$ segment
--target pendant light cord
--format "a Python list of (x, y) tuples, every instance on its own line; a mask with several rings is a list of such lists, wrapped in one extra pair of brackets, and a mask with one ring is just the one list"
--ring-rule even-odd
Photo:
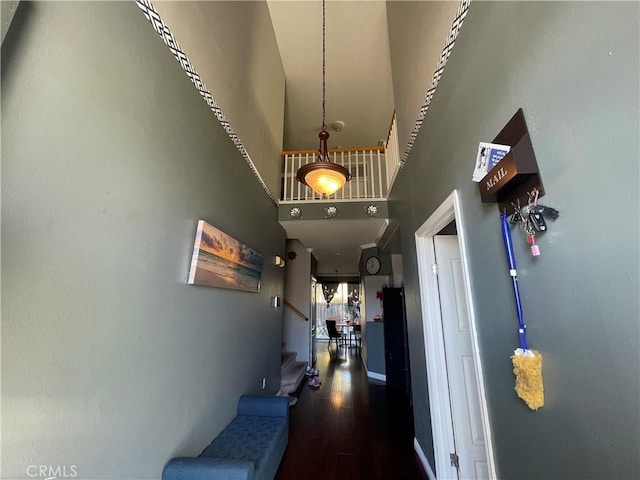
[(322, 128), (318, 135), (319, 141), (319, 147), (317, 153), (317, 161), (311, 163), (307, 163), (299, 167), (296, 176), (299, 181), (313, 190), (315, 199), (315, 194), (322, 195), (322, 198), (327, 198), (328, 195), (332, 195), (351, 179), (351, 175), (346, 167), (337, 163), (331, 162), (328, 149), (327, 142), (330, 136), (326, 125), (326, 0), (322, 0)]
[(326, 25), (325, 0), (322, 0), (322, 129), (326, 131), (326, 79), (326, 63), (325, 59), (326, 55)]

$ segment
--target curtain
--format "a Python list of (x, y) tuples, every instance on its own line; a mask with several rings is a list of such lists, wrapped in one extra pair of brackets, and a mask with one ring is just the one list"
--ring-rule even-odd
[(348, 289), (348, 309), (350, 317), (352, 318), (354, 322), (359, 323), (360, 319), (360, 307), (359, 290), (360, 286), (359, 283), (348, 283), (347, 287)]
[(327, 308), (329, 308), (330, 304), (334, 297), (336, 293), (340, 283), (331, 282), (333, 283), (323, 282), (322, 285), (322, 290), (324, 298), (327, 304)]

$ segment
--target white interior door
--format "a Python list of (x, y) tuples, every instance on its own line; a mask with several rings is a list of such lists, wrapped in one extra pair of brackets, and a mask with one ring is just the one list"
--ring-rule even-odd
[(433, 237), (436, 261), (438, 266), (438, 283), (447, 372), (455, 447), (459, 465), (458, 475), (460, 479), (489, 479), (489, 475), (485, 444), (484, 431), (472, 346), (470, 325), (466, 305), (466, 293), (457, 235), (437, 235)]

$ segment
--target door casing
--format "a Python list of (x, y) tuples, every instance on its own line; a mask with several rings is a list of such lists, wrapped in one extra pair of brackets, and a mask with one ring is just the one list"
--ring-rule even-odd
[(433, 237), (452, 221), (456, 221), (458, 238), (465, 289), (466, 307), (470, 325), (472, 347), (477, 379), (489, 474), (491, 478), (497, 478), (494, 460), (492, 438), (485, 393), (483, 372), (478, 343), (475, 314), (466, 246), (466, 234), (458, 191), (454, 190), (415, 233), (421, 299), (427, 373), (436, 473), (439, 478), (457, 478), (457, 470), (451, 465), (449, 454), (455, 451), (454, 436), (449, 398), (449, 384), (446, 372), (446, 358), (441, 319), (439, 294), (437, 278), (432, 268), (436, 261)]

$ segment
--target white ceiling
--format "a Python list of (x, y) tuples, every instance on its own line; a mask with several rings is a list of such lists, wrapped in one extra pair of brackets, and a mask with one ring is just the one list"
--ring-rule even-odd
[(296, 238), (311, 251), (318, 261), (318, 275), (334, 275), (337, 271), (339, 275), (358, 275), (358, 264), (360, 252), (360, 246), (374, 243), (381, 235), (387, 225), (387, 220), (382, 219), (343, 220), (331, 219), (333, 220), (324, 220), (294, 221), (280, 222), (287, 232), (289, 238)]
[[(386, 6), (384, 1), (333, 1), (326, 3), (326, 114), (327, 126), (338, 119), (346, 125), (340, 133), (330, 129), (329, 148), (375, 146), (382, 139), (386, 140), (394, 106)], [(286, 78), (284, 141), (284, 150), (314, 149), (318, 147), (318, 133), (322, 125), (322, 6), (320, 1), (267, 1)]]
[[(337, 119), (345, 124), (340, 133), (330, 128), (329, 148), (375, 146), (381, 140), (386, 140), (394, 108), (387, 22), (386, 3), (382, 1), (329, 1), (326, 5), (326, 118), (328, 127)], [(284, 140), (284, 150), (318, 149), (318, 133), (322, 125), (322, 6), (320, 1), (281, 1), (267, 0), (286, 78)], [(305, 220), (281, 222), (289, 238), (295, 238), (312, 251), (318, 262), (318, 275), (344, 274), (357, 274), (361, 245), (375, 243), (386, 227), (386, 220), (364, 218), (360, 220)]]
[[(326, 121), (329, 128), (334, 121), (344, 121), (344, 128), (338, 132), (330, 128), (329, 148), (374, 146), (386, 140), (394, 108), (386, 3), (382, 1), (337, 1), (326, 2)], [(284, 138), (284, 150), (318, 149), (318, 133), (322, 125), (322, 5), (320, 1), (267, 1), (286, 78)], [(357, 274), (361, 245), (376, 243), (387, 224), (386, 220), (362, 218), (362, 220), (304, 220), (281, 222), (289, 238), (295, 238), (312, 251), (318, 262), (318, 275)]]

